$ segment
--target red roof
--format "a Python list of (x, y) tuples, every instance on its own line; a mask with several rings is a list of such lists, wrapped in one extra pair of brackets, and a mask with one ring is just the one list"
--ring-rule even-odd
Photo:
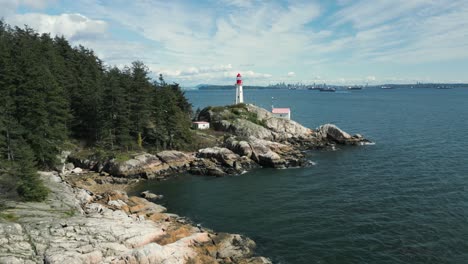
[(241, 75), (242, 74), (238, 73), (237, 77), (241, 77)]
[(192, 123), (196, 124), (209, 124), (209, 122), (201, 121), (196, 121)]
[(290, 108), (273, 108), (272, 111), (272, 113), (277, 114), (286, 114), (290, 113)]

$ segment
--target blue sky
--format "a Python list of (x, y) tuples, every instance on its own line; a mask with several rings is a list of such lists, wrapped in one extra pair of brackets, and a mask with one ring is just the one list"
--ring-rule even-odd
[(155, 75), (161, 73), (170, 81), (174, 81), (188, 87), (202, 83), (221, 84), (232, 84), (238, 71), (242, 73), (246, 84), (259, 85), (274, 83), (282, 81), (289, 82), (345, 84), (365, 84), (431, 82), (468, 82), (468, 0), (347, 0), (299, 1), (221, 0), (217, 1), (201, 0), (194, 1), (118, 0), (0, 0), (0, 15), (8, 24), (21, 25), (27, 24), (41, 32), (64, 35), (75, 45), (81, 44), (93, 49), (108, 65), (126, 66), (135, 60), (142, 60)]

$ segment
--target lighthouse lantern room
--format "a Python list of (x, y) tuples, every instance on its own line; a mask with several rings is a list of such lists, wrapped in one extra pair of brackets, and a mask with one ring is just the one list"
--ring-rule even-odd
[(240, 73), (239, 72), (237, 76), (236, 87), (236, 99), (235, 103), (238, 104), (242, 103), (244, 102), (243, 97), (242, 77)]

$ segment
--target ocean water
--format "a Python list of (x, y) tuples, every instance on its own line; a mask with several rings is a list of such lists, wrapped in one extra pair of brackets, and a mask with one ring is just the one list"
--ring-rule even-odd
[[(277, 107), (291, 107), (293, 119), (312, 129), (330, 121), (349, 133), (360, 133), (377, 143), (371, 146), (343, 147), (336, 151), (313, 151), (307, 154), (316, 165), (309, 168), (279, 170), (271, 169), (258, 169), (242, 175), (217, 178), (183, 175), (162, 182), (148, 181), (134, 191), (146, 189), (165, 196), (163, 203), (170, 211), (191, 218), (194, 222), (217, 231), (245, 234), (256, 241), (258, 254), (268, 257), (275, 263), (468, 263), (468, 89), (437, 90), (433, 89), (397, 89), (393, 90), (367, 89), (359, 91), (328, 93), (297, 90), (245, 90), (245, 101), (269, 108), (272, 103)], [(186, 95), (195, 107), (230, 104), (234, 98), (234, 91), (187, 91)]]

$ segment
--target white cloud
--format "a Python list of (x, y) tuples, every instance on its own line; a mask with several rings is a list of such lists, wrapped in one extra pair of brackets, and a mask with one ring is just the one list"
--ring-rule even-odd
[(296, 73), (295, 75), (295, 72), (288, 72), (287, 75), (287, 77), (295, 77)]
[(234, 70), (231, 64), (227, 65), (219, 65), (215, 66), (198, 68), (194, 67), (190, 67), (185, 69), (152, 69), (157, 75), (161, 74), (166, 77), (176, 82), (193, 83), (208, 83), (221, 84), (232, 83), (236, 80), (237, 73), (241, 73), (245, 83), (250, 83), (250, 85), (258, 83), (266, 83), (273, 75), (266, 73), (261, 73), (250, 70)]
[[(7, 22), (17, 25), (28, 24), (42, 32), (66, 35), (75, 44), (80, 43), (95, 50), (106, 63), (119, 65), (128, 64), (134, 60), (143, 60), (154, 73), (162, 73), (178, 81), (193, 84), (210, 81), (232, 83), (232, 72), (240, 72), (255, 82), (269, 82), (278, 80), (299, 81), (297, 76), (312, 76), (321, 75), (320, 82), (381, 82), (385, 80), (383, 68), (390, 64), (398, 69), (400, 65), (431, 63), (468, 59), (468, 1), (464, 0), (404, 0), (358, 1), (338, 0), (337, 10), (324, 10), (329, 6), (315, 1), (290, 1), (224, 0), (213, 4), (208, 8), (201, 8), (192, 1), (155, 1), (141, 0), (112, 2), (91, 0), (85, 0), (66, 5), (66, 9), (80, 13), (74, 14), (51, 15), (31, 13), (7, 16)], [(0, 0), (0, 13), (15, 10), (20, 6), (40, 9), (54, 0)], [(107, 32), (108, 22), (115, 30)], [(350, 77), (355, 76), (366, 76), (365, 73), (373, 73), (368, 77)], [(292, 69), (296, 70), (293, 74), (284, 74)]]
[(248, 8), (222, 8), (221, 14), (211, 9), (197, 9), (195, 13), (193, 7), (175, 2), (164, 2), (142, 1), (136, 0), (134, 4), (130, 5), (124, 10), (96, 3), (87, 9), (93, 10), (93, 17), (102, 17), (108, 20), (116, 21), (130, 30), (136, 32), (145, 38), (155, 42), (165, 50), (165, 58), (174, 66), (184, 64), (192, 65), (198, 68), (200, 64), (216, 64), (229, 62), (237, 65), (254, 64), (258, 68), (269, 65), (279, 65), (293, 59), (304, 51), (311, 38), (323, 38), (327, 36), (326, 32), (317, 33), (305, 32), (305, 25), (318, 17), (321, 8), (316, 4), (292, 4), (288, 6), (282, 6), (270, 1), (233, 1), (239, 5), (253, 5)]
[(27, 25), (37, 30), (41, 33), (51, 33), (51, 35), (63, 35), (68, 38), (74, 39), (85, 38), (89, 36), (93, 36), (102, 34), (106, 31), (108, 26), (107, 23), (101, 20), (93, 20), (81, 14), (63, 14), (55, 16), (37, 13), (30, 13), (26, 14), (20, 14), (9, 17), (7, 22), (20, 26)]

